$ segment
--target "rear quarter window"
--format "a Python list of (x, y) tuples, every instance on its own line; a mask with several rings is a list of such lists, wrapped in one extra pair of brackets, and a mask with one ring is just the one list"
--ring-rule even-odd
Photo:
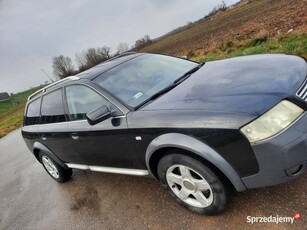
[(40, 111), (40, 98), (39, 98), (28, 104), (28, 105), (25, 117), (25, 125), (27, 126), (31, 125), (35, 125), (39, 123)]
[(41, 110), (41, 124), (47, 124), (52, 123), (65, 122), (66, 120), (64, 109), (62, 94), (62, 90), (60, 89), (55, 91), (54, 91), (44, 96), (43, 95)]

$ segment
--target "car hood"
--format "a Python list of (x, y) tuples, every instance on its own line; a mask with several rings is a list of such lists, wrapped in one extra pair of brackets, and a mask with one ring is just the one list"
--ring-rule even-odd
[(283, 99), (293, 97), (307, 75), (307, 65), (305, 60), (296, 56), (272, 54), (270, 55), (256, 55), (233, 58), (217, 61), (209, 62), (183, 82), (170, 91), (141, 109), (144, 111), (153, 110), (198, 110), (215, 111), (239, 114), (247, 114), (253, 117), (261, 115)]

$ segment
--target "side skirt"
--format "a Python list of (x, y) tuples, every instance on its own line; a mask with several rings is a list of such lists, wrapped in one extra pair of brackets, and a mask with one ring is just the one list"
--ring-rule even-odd
[(67, 167), (75, 169), (88, 170), (99, 172), (111, 173), (120, 174), (130, 175), (141, 176), (145, 176), (149, 175), (149, 172), (146, 170), (135, 169), (119, 168), (108, 167), (94, 166), (82, 165), (80, 164), (66, 163)]

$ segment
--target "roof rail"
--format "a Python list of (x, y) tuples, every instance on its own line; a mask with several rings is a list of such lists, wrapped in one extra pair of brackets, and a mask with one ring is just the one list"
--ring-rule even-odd
[(76, 76), (71, 76), (67, 77), (63, 79), (60, 80), (48, 85), (45, 87), (35, 92), (29, 96), (27, 100), (29, 101), (30, 100), (36, 95), (42, 92), (45, 92), (47, 89), (60, 83), (67, 80), (79, 80), (80, 78)]

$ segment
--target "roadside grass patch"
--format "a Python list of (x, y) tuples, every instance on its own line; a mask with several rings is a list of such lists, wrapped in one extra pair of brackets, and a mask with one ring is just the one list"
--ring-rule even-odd
[(207, 54), (200, 57), (195, 58), (195, 60), (200, 61), (210, 61), (239, 56), (250, 55), (254, 54), (275, 53), (282, 53), (295, 55), (303, 57), (307, 60), (307, 33), (302, 33), (300, 34), (290, 34), (282, 35), (272, 39), (262, 38), (250, 39), (242, 41), (228, 41), (222, 44), (216, 52)]
[(24, 108), (24, 104), (20, 104), (10, 115), (2, 119), (0, 119), (0, 138), (1, 138), (10, 132), (22, 126), (23, 120)]
[(30, 95), (39, 89), (43, 87), (44, 86), (39, 86), (23, 92), (18, 93), (12, 96), (10, 100), (2, 102), (0, 102), (0, 138), (1, 138), (10, 132), (22, 126), (23, 120), (24, 109), (28, 96)]

